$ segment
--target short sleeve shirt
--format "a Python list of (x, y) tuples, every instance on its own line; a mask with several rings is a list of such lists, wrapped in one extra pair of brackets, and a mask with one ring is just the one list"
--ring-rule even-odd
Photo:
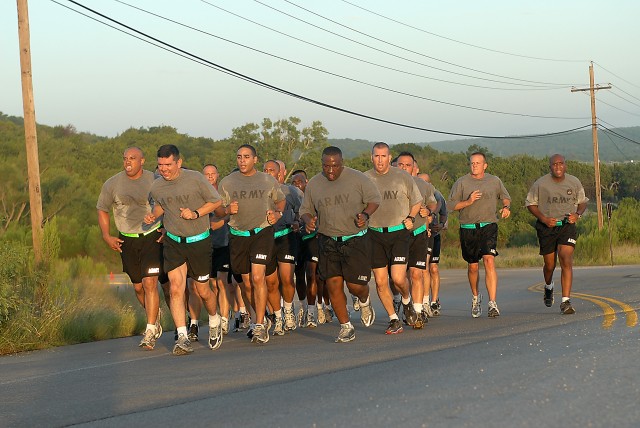
[(533, 184), (526, 197), (525, 206), (536, 205), (545, 217), (561, 218), (568, 214), (576, 212), (578, 205), (588, 202), (583, 186), (577, 177), (565, 173), (564, 179), (559, 182), (554, 181), (551, 174), (547, 174), (539, 179)]
[[(436, 203), (435, 192), (436, 191), (433, 185), (418, 177), (413, 177), (414, 180), (422, 196), (422, 205), (430, 205)], [(418, 215), (415, 219), (413, 228), (414, 230), (426, 224), (426, 219)]]
[(328, 236), (348, 236), (360, 232), (363, 228), (358, 228), (355, 222), (356, 215), (361, 212), (370, 203), (380, 204), (381, 198), (380, 194), (374, 183), (363, 173), (345, 166), (339, 177), (335, 181), (330, 181), (321, 173), (313, 177), (308, 183), (305, 190), (303, 203), (300, 209), (300, 215), (307, 214), (318, 217), (318, 232)]
[(422, 201), (423, 197), (416, 183), (409, 173), (397, 167), (390, 167), (389, 171), (384, 174), (380, 174), (372, 169), (364, 173), (375, 183), (381, 195), (381, 202), (379, 207), (371, 216), (369, 222), (369, 227), (385, 227), (394, 226), (402, 223), (409, 214), (412, 206)]
[(218, 188), (225, 207), (234, 201), (238, 201), (238, 213), (230, 216), (229, 226), (239, 230), (251, 230), (255, 228), (263, 228), (269, 226), (267, 219), (266, 212), (275, 209), (275, 203), (282, 201), (285, 197), (277, 180), (269, 174), (257, 171), (253, 175), (247, 176), (237, 171), (226, 176), (220, 183)]
[(193, 211), (198, 209), (208, 202), (214, 203), (220, 201), (220, 196), (215, 189), (200, 172), (181, 168), (179, 175), (173, 181), (162, 178), (155, 180), (151, 187), (151, 195), (154, 201), (164, 209), (163, 224), (167, 231), (175, 235), (186, 237), (193, 236), (203, 233), (210, 228), (209, 216), (205, 215), (195, 219), (184, 219), (180, 216), (181, 212), (180, 208), (188, 208)]
[(471, 205), (460, 210), (460, 214), (459, 218), (460, 224), (483, 223), (493, 223), (497, 221), (497, 201), (504, 199), (512, 199), (499, 178), (490, 174), (486, 174), (480, 179), (473, 178), (469, 173), (456, 181), (452, 187), (448, 203), (451, 209), (458, 203), (468, 199), (472, 192), (479, 190), (482, 194), (481, 198), (477, 200)]
[(104, 184), (101, 190), (96, 207), (98, 210), (108, 212), (112, 209), (116, 227), (120, 232), (127, 233), (143, 233), (157, 226), (157, 223), (149, 225), (144, 222), (144, 217), (151, 212), (153, 205), (149, 192), (154, 181), (154, 174), (149, 171), (143, 170), (142, 176), (136, 179), (130, 179), (123, 170), (107, 180)]

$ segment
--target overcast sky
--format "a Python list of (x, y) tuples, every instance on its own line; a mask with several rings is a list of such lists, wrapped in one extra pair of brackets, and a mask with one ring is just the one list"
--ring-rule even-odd
[[(545, 0), (533, 2), (464, 0), (460, 1), (304, 0), (141, 0), (128, 3), (179, 23), (170, 22), (113, 0), (81, 0), (81, 4), (209, 62), (292, 93), (359, 114), (417, 127), (460, 134), (503, 136), (554, 132), (590, 125), (590, 105), (587, 93), (571, 93), (571, 86), (587, 87), (589, 61), (595, 61), (595, 83), (612, 84), (614, 89), (597, 91), (598, 116), (608, 126), (640, 126), (640, 66), (635, 46), (640, 39), (640, 3), (636, 0), (601, 1)], [(435, 141), (451, 138), (445, 135), (411, 129), (359, 117), (300, 100), (232, 76), (163, 50), (67, 9), (50, 0), (29, 1), (34, 86), (37, 122), (49, 125), (73, 125), (79, 130), (112, 137), (130, 128), (169, 125), (188, 135), (219, 139), (229, 136), (233, 128), (252, 122), (296, 116), (306, 125), (319, 119), (330, 132), (330, 138), (360, 138), (394, 143)], [(22, 117), (16, 1), (0, 1), (0, 112)], [(56, 0), (61, 4), (106, 21), (67, 0)]]

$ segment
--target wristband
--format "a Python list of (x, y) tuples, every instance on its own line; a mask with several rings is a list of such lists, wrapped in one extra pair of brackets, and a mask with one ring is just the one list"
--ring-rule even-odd
[(370, 216), (367, 212), (363, 211), (362, 210), (361, 214), (365, 215), (367, 219), (367, 222), (370, 218)]
[(192, 211), (196, 214), (196, 219), (200, 217), (200, 212), (199, 214), (198, 210), (197, 210)]
[(413, 222), (415, 222), (415, 217), (409, 216), (407, 216), (406, 219), (409, 219)]
[(507, 209), (510, 210), (510, 205), (507, 205), (503, 206), (503, 209)]

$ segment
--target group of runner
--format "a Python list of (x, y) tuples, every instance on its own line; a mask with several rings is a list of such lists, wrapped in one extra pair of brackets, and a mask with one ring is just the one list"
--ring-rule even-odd
[[(387, 143), (375, 143), (371, 153), (372, 168), (364, 173), (345, 166), (340, 148), (331, 146), (322, 150), (322, 172), (308, 180), (304, 170), (291, 173), (291, 184), (285, 184), (286, 166), (281, 160), (266, 160), (260, 172), (256, 148), (245, 143), (236, 152), (237, 168), (220, 181), (216, 165), (206, 164), (201, 173), (183, 168), (180, 153), (175, 145), (162, 145), (157, 152), (157, 176), (143, 168), (146, 159), (138, 147), (127, 148), (123, 157), (124, 170), (104, 183), (97, 205), (99, 225), (106, 243), (121, 254), (123, 269), (129, 276), (148, 320), (140, 347), (151, 350), (162, 333), (157, 284), (160, 280), (176, 328), (173, 354), (184, 355), (193, 352), (191, 342), (198, 339), (198, 321), (202, 305), (209, 315), (209, 348), (218, 349), (229, 330), (231, 308), (237, 313), (237, 326), (246, 327), (252, 343), (267, 344), (271, 335), (283, 335), (299, 326), (312, 328), (336, 315), (340, 326), (335, 342), (348, 342), (355, 339), (355, 329), (349, 317), (345, 284), (364, 327), (372, 325), (376, 317), (368, 289), (371, 278), (389, 321), (385, 334), (400, 334), (406, 325), (421, 330), (431, 317), (440, 315), (439, 287), (440, 233), (447, 225), (447, 207), (460, 213), (460, 240), (472, 294), (471, 315), (478, 318), (482, 313), (482, 296), (479, 290), (479, 261), (483, 261), (488, 299), (488, 317), (500, 316), (496, 300), (498, 280), (494, 262), (497, 252), (497, 220), (509, 218), (511, 197), (498, 177), (486, 173), (487, 161), (482, 152), (470, 155), (470, 172), (454, 182), (448, 201), (429, 182), (429, 176), (420, 172), (413, 154), (401, 151), (394, 159)], [(545, 305), (553, 305), (553, 274), (558, 257), (562, 270), (562, 314), (575, 313), (570, 301), (573, 249), (577, 238), (575, 225), (586, 209), (587, 198), (578, 179), (567, 174), (564, 156), (555, 155), (550, 158), (550, 173), (536, 181), (527, 195), (526, 206), (537, 219), (536, 228), (544, 261)], [(111, 235), (109, 211), (113, 211), (118, 236)], [(296, 292), (299, 300), (297, 315), (293, 307)]]

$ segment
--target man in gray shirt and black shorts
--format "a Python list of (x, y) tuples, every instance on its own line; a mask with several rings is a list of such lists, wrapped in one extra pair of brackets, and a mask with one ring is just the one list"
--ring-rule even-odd
[(488, 312), (488, 317), (496, 317), (500, 315), (496, 300), (498, 278), (493, 258), (498, 255), (497, 248), (498, 229), (496, 212), (498, 199), (503, 203), (500, 213), (502, 219), (510, 217), (510, 203), (511, 197), (498, 177), (484, 173), (487, 167), (486, 156), (480, 152), (476, 152), (470, 155), (470, 172), (457, 180), (452, 187), (448, 204), (453, 211), (460, 211), (460, 241), (463, 259), (468, 263), (468, 278), (473, 296), (472, 303), (472, 317), (477, 318), (482, 314), (481, 301), (481, 295), (478, 290), (479, 276), (479, 260), (483, 261), (485, 272), (485, 282), (489, 297)]

